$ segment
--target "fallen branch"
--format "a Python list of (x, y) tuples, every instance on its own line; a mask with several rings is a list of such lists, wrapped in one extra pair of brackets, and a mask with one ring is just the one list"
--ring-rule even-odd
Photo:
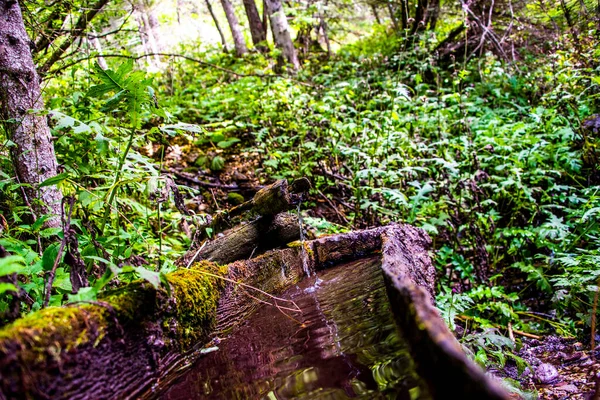
[(145, 58), (158, 56), (161, 57), (169, 57), (180, 58), (202, 65), (221, 71), (239, 78), (250, 77), (256, 77), (262, 79), (272, 79), (277, 78), (286, 79), (303, 86), (314, 88), (322, 88), (322, 86), (311, 83), (298, 80), (287, 75), (279, 74), (242, 73), (208, 62), (192, 57), (181, 54), (156, 52), (158, 53), (146, 53), (141, 55), (135, 56), (119, 54), (94, 54), (80, 58), (72, 62), (66, 63), (59, 68), (50, 71), (47, 75), (52, 75), (85, 61), (97, 58), (120, 58), (137, 60)]

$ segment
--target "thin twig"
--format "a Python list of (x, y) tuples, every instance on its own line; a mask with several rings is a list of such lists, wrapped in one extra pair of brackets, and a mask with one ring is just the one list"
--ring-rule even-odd
[(198, 255), (208, 242), (206, 240), (200, 247), (198, 250), (194, 255), (189, 262), (186, 267), (186, 269), (189, 269), (191, 265), (194, 261)]
[(596, 323), (596, 317), (598, 300), (600, 288), (600, 277), (597, 282), (597, 288), (595, 293), (591, 318), (591, 350), (593, 351), (595, 349), (595, 345)]
[(349, 222), (347, 218), (342, 214), (340, 212), (335, 205), (321, 190), (317, 190), (321, 197), (323, 197), (327, 202), (336, 214), (342, 223), (349, 224)]
[(301, 310), (293, 300), (286, 299), (275, 296), (253, 286), (228, 278), (205, 271), (201, 270), (192, 270), (194, 271), (214, 278), (221, 279), (234, 284), (247, 288), (254, 290), (274, 300), (279, 301), (290, 303), (298, 310)]

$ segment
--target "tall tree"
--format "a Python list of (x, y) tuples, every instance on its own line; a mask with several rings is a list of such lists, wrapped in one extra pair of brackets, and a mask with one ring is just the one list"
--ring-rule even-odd
[[(39, 78), (32, 59), (31, 42), (25, 30), (19, 3), (14, 0), (0, 0), (0, 116), (5, 132), (14, 145), (10, 150), (16, 174), (20, 182), (27, 185), (24, 190), (26, 202), (30, 203), (36, 217), (51, 213), (60, 216), (62, 194), (55, 185), (39, 187), (40, 183), (56, 175), (57, 171), (57, 162), (51, 137), (51, 133), (45, 116), (30, 112), (30, 110), (40, 110), (44, 108), (39, 82)], [(60, 218), (51, 218), (45, 225), (56, 227), (60, 225)]]
[(261, 52), (266, 52), (268, 49), (262, 42), (266, 41), (266, 30), (264, 26), (260, 16), (256, 5), (255, 0), (243, 0), (243, 2), (248, 20), (251, 34), (254, 46)]
[(237, 55), (240, 56), (248, 52), (240, 24), (235, 14), (233, 5), (230, 0), (221, 0), (222, 5), (233, 37), (235, 50)]
[(265, 0), (265, 4), (267, 8), (271, 24), (271, 28), (276, 45), (282, 52), (284, 58), (291, 66), (294, 71), (301, 69), (296, 50), (294, 47), (289, 30), (289, 25), (280, 0)]
[(206, 5), (215, 25), (220, 37), (224, 52), (228, 52), (228, 48), (226, 39), (219, 22), (217, 17), (212, 7), (210, 0), (205, 0)]

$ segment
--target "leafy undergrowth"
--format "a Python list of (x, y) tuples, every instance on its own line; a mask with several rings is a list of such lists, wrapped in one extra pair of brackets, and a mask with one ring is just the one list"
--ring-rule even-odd
[[(429, 47), (431, 38), (424, 36), (414, 51), (402, 50), (402, 41), (380, 30), (365, 40), (345, 47), (328, 62), (308, 59), (302, 72), (293, 78), (273, 75), (271, 62), (256, 53), (240, 60), (212, 51), (194, 56), (221, 66), (221, 70), (187, 61), (174, 62), (167, 73), (150, 79), (127, 64), (107, 73), (97, 69), (93, 84), (82, 78), (90, 72), (84, 68), (47, 89), (57, 153), (64, 172), (55, 179), (65, 194), (76, 198), (72, 221), (78, 232), (79, 249), (91, 276), (91, 286), (74, 296), (64, 263), (57, 271), (50, 304), (91, 299), (103, 287), (140, 276), (158, 285), (163, 274), (174, 269), (173, 260), (188, 247), (195, 229), (203, 229), (206, 214), (239, 202), (247, 195), (268, 180), (308, 176), (313, 184), (310, 199), (302, 205), (307, 222), (323, 233), (403, 221), (423, 228), (433, 237), (438, 271), (437, 305), (449, 327), (470, 333), (493, 327), (506, 334), (556, 334), (584, 338), (590, 333), (591, 311), (600, 275), (599, 230), (600, 192), (598, 153), (600, 73), (597, 61), (600, 53), (591, 34), (578, 53), (558, 47), (552, 56), (523, 56), (521, 63), (509, 65), (488, 54), (465, 64), (439, 65)], [(39, 253), (41, 241), (62, 236), (62, 231), (43, 229), (43, 219), (28, 225), (28, 207), (19, 202), (19, 185), (8, 172), (0, 172), (0, 197), (5, 218), (0, 246), (21, 258), (0, 263), (0, 276), (16, 271), (30, 299), (27, 311), (42, 307), (45, 271), (52, 269), (59, 248), (53, 245)], [(517, 351), (502, 343), (464, 339), (465, 345), (484, 362), (520, 362)], [(11, 284), (3, 284), (0, 312), (9, 308)], [(212, 186), (195, 186), (189, 178), (211, 181)], [(1, 171), (10, 171), (10, 160), (0, 157)], [(191, 174), (178, 185), (172, 172)]]
[[(600, 277), (598, 213), (600, 206), (598, 164), (598, 110), (600, 86), (598, 59), (599, 52), (592, 44), (580, 54), (559, 48), (552, 56), (526, 56), (519, 65), (509, 65), (489, 55), (466, 64), (439, 66), (429, 51), (398, 51), (401, 41), (390, 47), (390, 39), (383, 31), (364, 41), (343, 49), (331, 62), (310, 64), (296, 79), (235, 76), (211, 69), (180, 67), (176, 80), (184, 83), (168, 100), (178, 119), (201, 126), (226, 144), (239, 139), (232, 147), (245, 156), (264, 160), (255, 174), (275, 178), (309, 177), (313, 183), (310, 202), (304, 204), (306, 220), (322, 232), (335, 232), (401, 220), (423, 228), (433, 237), (439, 278), (437, 304), (449, 327), (476, 335), (462, 341), (483, 365), (525, 364), (518, 354), (519, 344), (493, 343), (485, 338), (490, 329), (507, 336), (558, 334), (565, 337), (589, 338), (592, 306)], [(234, 65), (220, 56), (213, 60), (243, 74), (268, 73), (268, 67), (260, 58), (252, 65)], [(199, 156), (199, 169), (216, 147)], [(226, 155), (222, 157), (225, 169), (229, 161)]]
[[(272, 178), (310, 177), (314, 185), (310, 202), (304, 205), (311, 220), (325, 230), (362, 227), (401, 220), (422, 227), (434, 238), (439, 275), (438, 302), (448, 323), (453, 327), (459, 315), (482, 328), (512, 325), (515, 330), (539, 332), (554, 330), (563, 335), (582, 333), (589, 324), (591, 304), (600, 272), (597, 267), (599, 191), (596, 116), (600, 87), (597, 66), (585, 61), (599, 56), (592, 46), (582, 55), (560, 50), (550, 57), (526, 59), (520, 66), (504, 64), (490, 55), (465, 65), (438, 66), (428, 51), (399, 52), (381, 32), (364, 42), (347, 47), (331, 62), (310, 64), (296, 79), (233, 75), (209, 69), (180, 65), (175, 80), (182, 83), (165, 102), (177, 119), (191, 124), (213, 139), (196, 157), (196, 171), (212, 167), (216, 156), (227, 169), (227, 151), (263, 159), (255, 174)], [(239, 74), (268, 73), (268, 66), (258, 57), (253, 64), (231, 65), (231, 60), (216, 55), (213, 60), (236, 70)], [(544, 318), (528, 312), (533, 309), (547, 313)]]

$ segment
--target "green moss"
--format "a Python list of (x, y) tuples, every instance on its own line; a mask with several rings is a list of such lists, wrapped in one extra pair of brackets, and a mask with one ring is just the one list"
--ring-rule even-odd
[(168, 275), (167, 278), (172, 287), (176, 313), (170, 319), (163, 322), (163, 326), (167, 325), (176, 329), (178, 342), (184, 348), (208, 336), (216, 321), (216, 312), (221, 291), (225, 286), (225, 281), (216, 276), (227, 276), (227, 267), (221, 267), (214, 263), (206, 261), (201, 261), (193, 265), (188, 269), (181, 269)]
[(99, 304), (85, 304), (69, 307), (50, 307), (31, 314), (0, 330), (0, 355), (18, 354), (19, 362), (31, 366), (50, 357), (59, 362), (61, 353), (83, 345), (96, 346), (116, 324), (140, 327), (144, 330), (148, 323), (157, 325), (162, 328), (164, 339), (171, 345), (179, 344), (182, 350), (208, 336), (215, 324), (217, 307), (221, 291), (225, 286), (225, 281), (217, 277), (227, 275), (227, 268), (207, 261), (203, 261), (193, 265), (190, 269), (181, 269), (166, 276), (171, 286), (171, 296), (164, 287), (157, 290), (145, 281), (137, 281), (115, 290), (104, 293), (99, 300)]
[(22, 362), (27, 363), (33, 363), (41, 361), (49, 354), (59, 357), (61, 351), (67, 351), (84, 344), (96, 345), (105, 335), (108, 324), (109, 312), (107, 308), (97, 305), (86, 304), (76, 307), (52, 307), (44, 309), (20, 319), (0, 330), (0, 353), (7, 354), (12, 350), (19, 349), (19, 357), (23, 357)]
[(229, 202), (235, 205), (238, 205), (244, 203), (245, 200), (243, 196), (238, 193), (230, 192), (227, 197)]
[(100, 297), (100, 300), (109, 304), (113, 307), (117, 317), (122, 322), (135, 321), (141, 318), (146, 318), (154, 313), (157, 294), (156, 290), (147, 281), (139, 280), (131, 283), (121, 288), (103, 293)]

